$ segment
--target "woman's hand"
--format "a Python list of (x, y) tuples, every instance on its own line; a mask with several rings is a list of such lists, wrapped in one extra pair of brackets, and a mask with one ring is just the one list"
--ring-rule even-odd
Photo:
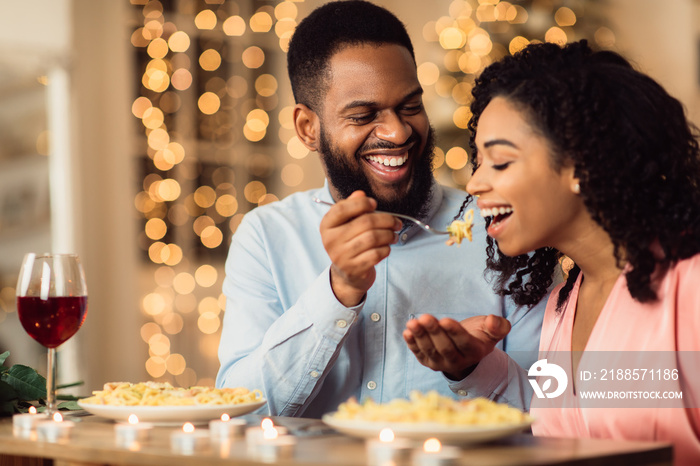
[(421, 364), (434, 370), (443, 372), (449, 378), (455, 380), (461, 380), (466, 377), (483, 358), (491, 352), (497, 343), (507, 335), (512, 325), (507, 319), (493, 315), (471, 317), (460, 322), (447, 318), (437, 320), (433, 315), (425, 314), (408, 322), (404, 331), (403, 336), (409, 348)]

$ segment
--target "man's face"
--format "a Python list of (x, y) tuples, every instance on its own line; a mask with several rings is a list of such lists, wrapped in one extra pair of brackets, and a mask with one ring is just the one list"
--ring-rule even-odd
[(382, 46), (366, 45), (348, 47), (335, 54), (330, 61), (331, 81), (320, 111), (320, 132), (319, 149), (334, 197), (338, 199), (348, 197), (354, 190), (362, 190), (378, 201), (379, 209), (415, 215), (419, 215), (427, 200), (432, 180), (431, 168), (433, 147), (432, 131), (422, 103), (422, 89), (417, 78), (415, 65), (408, 51), (403, 47), (391, 44)]

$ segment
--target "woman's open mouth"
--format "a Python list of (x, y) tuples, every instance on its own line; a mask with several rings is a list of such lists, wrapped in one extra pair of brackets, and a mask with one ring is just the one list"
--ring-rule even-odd
[(492, 224), (499, 223), (512, 214), (513, 210), (512, 207), (506, 206), (499, 207), (489, 208), (480, 209), (481, 216), (485, 218), (492, 217)]
[(500, 232), (504, 222), (509, 218), (513, 211), (512, 207), (508, 206), (499, 206), (501, 207), (485, 208), (480, 209), (481, 216), (485, 218), (492, 218), (488, 228), (488, 233), (490, 236), (495, 238)]

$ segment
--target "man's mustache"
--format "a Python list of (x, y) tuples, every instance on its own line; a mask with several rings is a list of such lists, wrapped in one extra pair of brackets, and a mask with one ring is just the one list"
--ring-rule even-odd
[(414, 145), (419, 142), (419, 138), (414, 132), (406, 141), (405, 143), (399, 145), (393, 143), (389, 141), (379, 141), (369, 144), (363, 145), (356, 153), (360, 155), (379, 149), (405, 149), (410, 147)]

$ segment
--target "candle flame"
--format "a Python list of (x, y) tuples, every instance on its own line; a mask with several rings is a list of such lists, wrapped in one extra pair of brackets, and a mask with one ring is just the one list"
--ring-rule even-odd
[(53, 416), (53, 420), (56, 422), (62, 422), (63, 420), (63, 418), (60, 412), (56, 412)]
[(278, 433), (277, 429), (273, 428), (263, 429), (263, 438), (269, 440), (275, 439), (278, 437)]
[(28, 411), (31, 414), (36, 414), (37, 412), (37, 411), (36, 407), (32, 406), (31, 406)]
[(130, 414), (128, 417), (128, 423), (133, 425), (138, 424), (139, 421), (137, 415), (133, 414)]
[(441, 442), (436, 438), (428, 438), (424, 443), (424, 451), (430, 453), (437, 453), (441, 451)]
[(263, 430), (270, 429), (274, 427), (274, 425), (271, 419), (269, 418), (264, 418), (261, 423), (261, 427)]
[(395, 436), (393, 432), (390, 428), (385, 428), (380, 431), (379, 437), (380, 441), (385, 442), (392, 442), (395, 438)]
[(224, 413), (221, 417), (221, 421), (222, 421), (226, 422), (230, 420), (230, 416), (228, 414)]
[(184, 424), (182, 430), (184, 431), (182, 432), (190, 433), (194, 432), (195, 428), (193, 424), (189, 422), (188, 422)]

